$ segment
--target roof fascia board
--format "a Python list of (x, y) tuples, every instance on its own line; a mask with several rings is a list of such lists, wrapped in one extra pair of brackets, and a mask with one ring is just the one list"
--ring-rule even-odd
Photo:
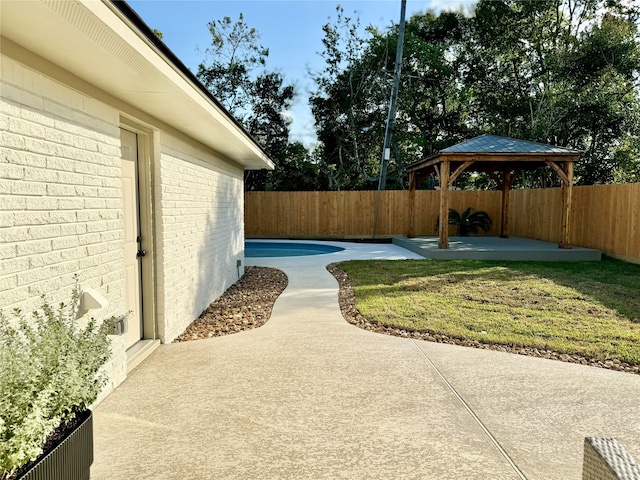
[[(255, 156), (260, 157), (266, 163), (265, 168), (273, 169), (274, 165), (266, 153), (241, 125), (200, 83), (181, 61), (166, 47), (132, 9), (124, 2), (115, 2), (111, 0), (102, 0), (102, 2), (83, 2), (84, 6), (137, 51), (150, 61), (167, 78), (209, 114), (213, 118), (224, 126), (226, 130), (249, 148)], [(107, 16), (107, 11), (113, 14)]]
[(431, 167), (439, 163), (440, 163), (440, 154), (436, 154), (426, 159), (416, 162), (407, 166), (406, 169), (407, 172), (417, 171), (424, 168)]
[(251, 137), (242, 124), (232, 115), (228, 111), (211, 92), (206, 89), (186, 65), (168, 48), (164, 42), (155, 35), (137, 13), (123, 0), (103, 0), (104, 3), (127, 23), (133, 32), (137, 34), (142, 41), (155, 51), (157, 55), (164, 58), (166, 63), (173, 68), (175, 72), (182, 76), (194, 87), (224, 113), (228, 120), (234, 123), (246, 136)]
[(151, 130), (162, 130), (186, 142), (190, 142), (198, 148), (228, 164), (230, 168), (243, 170), (245, 166), (212, 147), (190, 137), (159, 119), (119, 99), (89, 83), (46, 59), (26, 49), (7, 38), (0, 37), (0, 41), (2, 45), (2, 54), (14, 60), (40, 72), (52, 79), (81, 93), (105, 103), (120, 111), (122, 116), (127, 118), (136, 123), (141, 123)]
[[(99, 90), (136, 108), (184, 133), (188, 137), (217, 151), (247, 169), (273, 169), (273, 164), (264, 151), (225, 111), (219, 108), (209, 97), (153, 46), (137, 27), (131, 25), (110, 1), (79, 0), (63, 2), (36, 0), (29, 2), (2, 2), (2, 38), (11, 40), (16, 44), (94, 86)], [(30, 27), (30, 21), (39, 27), (34, 33)]]

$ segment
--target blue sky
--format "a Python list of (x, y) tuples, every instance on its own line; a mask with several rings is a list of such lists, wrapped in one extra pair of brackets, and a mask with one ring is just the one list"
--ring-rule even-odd
[[(193, 72), (197, 71), (197, 66), (207, 58), (205, 52), (211, 41), (207, 26), (208, 22), (228, 16), (235, 21), (242, 12), (245, 22), (259, 32), (261, 44), (270, 50), (266, 68), (282, 73), (286, 82), (295, 85), (297, 96), (290, 112), (293, 120), (291, 131), (291, 140), (300, 140), (310, 146), (315, 140), (313, 120), (307, 99), (313, 83), (308, 77), (308, 67), (317, 70), (322, 67), (322, 59), (318, 54), (322, 49), (322, 26), (336, 18), (335, 8), (338, 3), (344, 8), (345, 15), (353, 16), (356, 11), (363, 27), (370, 24), (384, 29), (400, 19), (400, 0), (372, 0), (368, 1), (342, 0), (269, 0), (237, 1), (187, 0), (128, 0), (129, 4), (149, 26), (163, 32), (163, 41)], [(407, 19), (413, 14), (429, 10), (454, 9), (472, 4), (474, 0), (407, 0)]]

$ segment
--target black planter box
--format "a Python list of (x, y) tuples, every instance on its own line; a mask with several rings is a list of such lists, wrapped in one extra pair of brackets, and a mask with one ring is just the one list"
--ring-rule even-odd
[(51, 450), (17, 480), (90, 480), (90, 467), (93, 462), (93, 424), (91, 411), (88, 410), (78, 415), (82, 420), (80, 424), (64, 438)]

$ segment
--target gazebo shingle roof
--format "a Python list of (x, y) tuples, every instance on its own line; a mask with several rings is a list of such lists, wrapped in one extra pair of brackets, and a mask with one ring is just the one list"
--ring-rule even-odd
[(485, 134), (441, 150), (440, 153), (534, 153), (581, 154), (581, 151), (562, 147), (522, 140), (515, 139), (487, 134)]

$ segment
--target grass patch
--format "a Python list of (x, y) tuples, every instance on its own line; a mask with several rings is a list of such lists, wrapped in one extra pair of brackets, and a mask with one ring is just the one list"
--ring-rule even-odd
[(356, 307), (370, 321), (388, 326), (490, 343), (543, 349), (601, 360), (618, 360), (634, 365), (640, 365), (640, 266), (608, 258), (600, 262), (523, 262), (411, 260), (403, 261), (351, 261), (342, 263), (338, 266), (349, 275), (355, 286)]

